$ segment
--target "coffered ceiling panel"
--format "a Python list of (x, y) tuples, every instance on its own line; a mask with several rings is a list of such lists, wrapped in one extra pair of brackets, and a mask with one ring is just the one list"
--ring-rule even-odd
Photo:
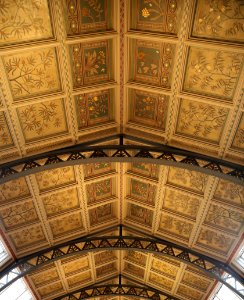
[(3, 150), (7, 148), (8, 148), (13, 145), (13, 142), (8, 125), (4, 112), (0, 112), (0, 149), (2, 148)]

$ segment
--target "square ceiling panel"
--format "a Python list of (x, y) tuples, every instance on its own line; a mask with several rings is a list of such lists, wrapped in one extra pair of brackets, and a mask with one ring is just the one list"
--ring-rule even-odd
[(219, 1), (198, 0), (196, 3), (196, 9), (193, 27), (192, 34), (193, 37), (198, 37), (206, 39), (206, 38), (216, 40), (228, 41), (236, 43), (240, 43), (244, 42), (244, 10), (242, 2), (237, 0), (223, 1)]
[(94, 126), (103, 124), (108, 122), (114, 120), (114, 90), (110, 89), (111, 90), (105, 90), (97, 92), (86, 94), (81, 94), (75, 97), (75, 101), (77, 113), (78, 128), (81, 129), (85, 128), (89, 126)]
[(56, 282), (45, 286), (38, 289), (38, 293), (39, 293), (41, 297), (46, 298), (61, 292), (65, 290), (64, 289), (63, 286), (61, 282)]
[(26, 142), (37, 141), (49, 137), (55, 137), (67, 133), (68, 130), (66, 120), (66, 116), (64, 104), (64, 99), (57, 99), (55, 100), (47, 101), (39, 103), (33, 104), (28, 105), (17, 108), (17, 112), (24, 136)]
[(12, 146), (13, 146), (13, 142), (8, 125), (4, 112), (0, 112), (0, 150), (3, 150)]
[(137, 162), (133, 162), (130, 167), (129, 172), (136, 173), (134, 174), (140, 175), (144, 177), (147, 177), (153, 179), (158, 179), (159, 167), (158, 165), (154, 164), (143, 163)]
[(128, 261), (131, 261), (133, 263), (141, 266), (144, 267), (146, 266), (147, 258), (148, 257), (144, 254), (138, 251), (130, 250), (129, 251), (125, 251), (125, 254), (124, 259)]
[(112, 25), (113, 17), (113, 1), (111, 0), (82, 1), (78, 0), (66, 0), (66, 5), (65, 7), (67, 16), (66, 25), (68, 36), (78, 35), (80, 34), (94, 32), (104, 31), (113, 29), (113, 23)]
[(52, 264), (51, 266), (48, 265), (45, 270), (43, 268), (37, 272), (30, 275), (29, 277), (35, 286), (37, 288), (38, 288), (54, 281), (59, 281), (60, 279), (57, 269), (56, 270), (55, 265)]
[(178, 25), (180, 21), (180, 12), (182, 1), (172, 0), (162, 0), (164, 1), (158, 0), (151, 1), (143, 0), (131, 0), (131, 12), (130, 25), (131, 29), (138, 30), (163, 33), (170, 34), (176, 34), (178, 30)]
[(126, 262), (124, 264), (124, 272), (139, 278), (139, 279), (143, 279), (144, 277), (145, 270), (142, 268), (130, 263)]
[(65, 277), (68, 277), (74, 274), (82, 272), (90, 267), (89, 263), (89, 259), (88, 256), (82, 256), (81, 258), (79, 254), (75, 256), (73, 256), (70, 258), (65, 259), (61, 261), (61, 266), (65, 275)]
[(152, 272), (150, 272), (149, 278), (149, 282), (155, 285), (156, 285), (162, 289), (167, 290), (172, 290), (174, 283), (174, 281), (169, 279), (170, 278), (165, 277), (162, 275), (156, 274)]
[(39, 40), (50, 39), (53, 35), (50, 14), (47, 0), (41, 0), (37, 1), (33, 0), (26, 0), (21, 2), (15, 1), (8, 1), (3, 0), (1, 3), (1, 13), (0, 26), (1, 30), (0, 39), (0, 45), (15, 44), (34, 41)]
[(111, 222), (115, 221), (117, 216), (116, 217), (115, 205), (112, 203), (108, 203), (91, 209), (89, 211), (89, 216), (90, 224), (91, 226), (95, 226), (99, 224), (107, 222)]
[(153, 222), (153, 211), (144, 207), (132, 203), (128, 203), (127, 206), (127, 212), (126, 219), (133, 222), (136, 226), (139, 222), (140, 225), (147, 227), (151, 227)]
[(166, 257), (166, 259), (153, 258), (152, 261), (151, 265), (151, 269), (152, 271), (166, 276), (170, 278), (175, 279), (178, 273), (180, 265), (179, 263), (174, 265), (172, 262), (173, 261), (168, 261)]
[(85, 43), (83, 44), (75, 44), (70, 46), (71, 58), (72, 69), (73, 75), (73, 87), (78, 88), (83, 86), (108, 82), (113, 80), (113, 72), (112, 68), (113, 60), (112, 50), (113, 44), (112, 40), (105, 40), (105, 41)]
[(181, 284), (181, 286), (180, 284), (177, 290), (177, 295), (179, 295), (185, 297), (187, 299), (195, 300), (199, 300), (203, 299), (204, 294), (200, 292), (197, 291), (197, 290), (190, 288), (187, 286)]
[(54, 48), (45, 48), (47, 49), (30, 50), (23, 52), (10, 55), (5, 55), (3, 58), (4, 65), (9, 84), (12, 92), (13, 99), (16, 100), (24, 99), (36, 96), (40, 96), (46, 94), (57, 92), (61, 90), (61, 86), (58, 67), (56, 51)]
[(243, 64), (243, 55), (232, 51), (225, 51), (206, 48), (190, 47), (188, 55), (188, 59), (185, 70), (185, 78), (183, 87), (183, 91), (189, 92), (194, 94), (210, 96), (225, 100), (231, 101), (233, 97), (235, 89), (239, 79)]
[(68, 284), (70, 288), (72, 288), (78, 285), (79, 286), (81, 286), (85, 285), (92, 280), (91, 272), (90, 271), (86, 271), (86, 272), (81, 273), (68, 278), (67, 279)]
[(129, 56), (130, 60), (129, 65), (129, 80), (140, 83), (163, 87), (169, 89), (171, 85), (172, 73), (174, 61), (175, 51), (175, 45), (168, 43), (150, 42), (148, 41), (130, 39), (130, 52)]
[(108, 173), (113, 171), (114, 169), (114, 165), (110, 163), (102, 162), (103, 163), (86, 164), (83, 166), (84, 174), (85, 179), (91, 178), (91, 177), (100, 175)]
[(113, 186), (115, 183), (114, 181), (113, 183), (113, 178), (108, 178), (110, 179), (107, 179), (99, 181), (89, 184), (86, 186), (87, 200), (88, 205), (90, 205), (95, 204), (110, 198), (114, 195)]
[(196, 101), (185, 99), (181, 99), (177, 126), (176, 133), (181, 135), (202, 141), (206, 141), (212, 143), (218, 144), (220, 140), (229, 112), (227, 108)]

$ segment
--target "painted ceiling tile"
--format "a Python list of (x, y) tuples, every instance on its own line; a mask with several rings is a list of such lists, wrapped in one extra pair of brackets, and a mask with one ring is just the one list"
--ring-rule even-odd
[(17, 111), (23, 132), (26, 142), (42, 139), (48, 137), (53, 137), (59, 134), (63, 134), (67, 132), (67, 128), (65, 112), (64, 104), (62, 99), (57, 99), (55, 100), (47, 101), (40, 103), (19, 107)]
[(236, 42), (244, 42), (244, 9), (241, 1), (236, 0), (224, 1), (215, 1), (201, 0), (196, 2), (197, 3), (192, 35), (195, 37), (209, 38), (210, 39), (227, 41)]
[(76, 187), (72, 189), (64, 190), (63, 190), (44, 197), (42, 199), (47, 217), (51, 217), (66, 212), (70, 210), (76, 209), (80, 207), (79, 202), (78, 196)]
[(154, 272), (161, 273), (167, 276), (174, 278), (176, 277), (178, 272), (179, 268), (173, 265), (172, 264), (162, 260), (154, 259), (153, 258), (151, 268)]
[(84, 174), (85, 178), (92, 177), (90, 176), (97, 175), (108, 172), (112, 170), (112, 165), (111, 163), (107, 163), (103, 162), (101, 163), (87, 164), (83, 165)]
[(5, 208), (0, 209), (0, 218), (5, 226), (6, 230), (14, 229), (19, 227), (28, 225), (39, 220), (38, 216), (33, 203), (31, 200), (23, 202), (19, 203), (18, 203), (12, 206), (9, 206)]
[(46, 285), (46, 286), (39, 289), (38, 290), (39, 294), (43, 297), (45, 297), (50, 296), (59, 292), (63, 291), (63, 287), (61, 282), (57, 282), (49, 285)]
[(107, 275), (108, 275), (116, 271), (117, 269), (116, 265), (113, 261), (113, 263), (108, 264), (100, 267), (96, 269), (96, 273), (97, 277), (101, 277)]
[(73, 167), (65, 167), (61, 168), (58, 168), (41, 172), (36, 174), (36, 178), (40, 191), (44, 191), (52, 189), (69, 184), (75, 182), (75, 176)]
[(114, 219), (112, 203), (109, 203), (89, 210), (89, 213), (90, 225), (93, 226), (100, 223), (112, 220)]
[[(157, 86), (161, 86), (166, 88), (170, 88), (171, 84), (171, 74), (173, 66), (173, 61), (175, 50), (175, 46), (171, 44), (142, 41), (138, 40), (135, 45), (132, 43), (135, 48), (135, 54), (134, 54), (130, 56), (135, 57), (134, 64), (134, 74), (131, 76), (134, 81)], [(132, 68), (132, 64), (130, 67)]]
[(135, 1), (131, 1), (131, 26), (133, 29), (171, 34), (176, 34), (179, 21), (179, 14), (181, 1), (173, 0), (154, 0), (150, 1), (146, 0), (137, 0)]
[(137, 277), (142, 279), (144, 278), (144, 274), (145, 270), (144, 269), (137, 266), (131, 264), (127, 262), (125, 262), (124, 265), (124, 271)]
[(177, 127), (176, 132), (184, 136), (192, 137), (192, 138), (210, 142), (211, 143), (219, 143), (224, 126), (229, 113), (229, 109), (200, 102), (184, 99), (181, 100), (179, 115)]
[(13, 145), (13, 141), (10, 132), (7, 122), (4, 112), (0, 112), (0, 150), (1, 150)]
[(56, 219), (49, 222), (54, 238), (61, 237), (59, 236), (64, 236), (65, 234), (69, 234), (76, 231), (82, 231), (84, 227), (83, 226), (82, 218), (80, 212), (75, 212), (75, 213), (64, 216)]
[(100, 42), (95, 42), (87, 44), (76, 44), (71, 46), (71, 52), (73, 71), (73, 80), (74, 88), (80, 87), (84, 85), (89, 85), (97, 83), (107, 82), (113, 78), (111, 70), (112, 65), (110, 61), (112, 56), (111, 51), (112, 45), (112, 41), (102, 41)]
[(181, 295), (187, 298), (187, 299), (194, 300), (201, 300), (203, 296), (204, 295), (196, 290), (192, 289), (191, 289), (188, 287), (183, 285), (179, 285), (179, 287), (177, 291), (177, 294)]
[(159, 168), (156, 164), (151, 164), (145, 163), (135, 162), (131, 164), (131, 171), (134, 173), (140, 174), (140, 175), (152, 178), (158, 178)]
[(184, 272), (184, 274), (182, 278), (181, 282), (189, 286), (191, 286), (195, 288), (206, 292), (209, 287), (209, 286), (211, 282), (201, 277), (197, 274), (195, 274), (188, 272)]
[(175, 190), (166, 189), (164, 198), (163, 203), (163, 207), (161, 208), (168, 210), (177, 214), (177, 213), (184, 216), (191, 218), (195, 220), (196, 219), (200, 204), (200, 200), (192, 195), (183, 193), (179, 191)]
[(244, 209), (243, 211), (239, 210), (240, 211), (236, 210), (228, 206), (224, 206), (217, 204), (213, 204), (213, 202), (210, 206), (204, 222), (204, 223), (214, 227), (218, 230), (218, 228), (230, 233), (237, 234), (238, 234), (244, 224)]
[(244, 115), (243, 113), (238, 127), (232, 144), (232, 148), (239, 149), (237, 150), (242, 150), (243, 152), (244, 148)]
[(90, 126), (99, 125), (110, 121), (114, 119), (113, 96), (113, 91), (111, 90), (102, 91), (88, 94), (83, 94), (76, 97), (76, 105), (78, 121), (78, 125), (79, 129), (81, 129)]
[(149, 281), (163, 288), (164, 289), (171, 290), (173, 286), (174, 282), (174, 281), (169, 279), (162, 276), (160, 276), (154, 273), (150, 272)]
[(191, 47), (189, 51), (184, 84), (184, 91), (196, 94), (216, 97), (225, 100), (232, 100), (236, 85), (240, 76), (243, 64), (243, 55), (237, 53), (218, 50), (195, 48), (197, 47)]
[(165, 214), (167, 213), (163, 213), (162, 212), (158, 231), (167, 232), (173, 235), (182, 239), (189, 240), (193, 228), (193, 224), (181, 219), (179, 219), (170, 215)]
[(137, 200), (143, 203), (154, 206), (155, 202), (156, 188), (155, 186), (148, 183), (143, 182), (136, 179), (131, 179), (130, 182), (130, 196), (136, 200)]
[(36, 287), (39, 287), (47, 284), (48, 283), (53, 282), (51, 281), (56, 281), (60, 279), (57, 271), (56, 268), (51, 269), (45, 270), (37, 274), (31, 275), (30, 277)]
[(152, 226), (153, 216), (153, 211), (150, 210), (140, 206), (133, 204), (128, 204), (127, 214), (127, 218), (133, 221), (133, 222), (141, 224), (148, 227), (148, 226), (151, 227)]
[(112, 186), (113, 182), (111, 178), (105, 180), (94, 182), (96, 183), (89, 184), (86, 186), (87, 200), (88, 204), (92, 204), (96, 202), (98, 202), (107, 198), (111, 197), (113, 193), (112, 192)]
[(27, 228), (14, 233), (10, 234), (10, 237), (14, 244), (16, 249), (19, 250), (27, 248), (27, 249), (31, 250), (31, 246), (36, 245), (34, 246), (38, 246), (42, 243), (47, 241), (46, 240), (42, 227), (39, 225), (35, 225), (37, 226), (30, 226)]
[(7, 55), (3, 57), (4, 65), (14, 100), (18, 100), (40, 95), (53, 93), (61, 90), (61, 86), (59, 77), (59, 73), (57, 63), (56, 52), (54, 48), (46, 48), (48, 49), (33, 50), (17, 54)]
[(129, 91), (129, 98), (130, 99), (129, 106), (132, 123), (133, 121), (141, 124), (147, 126), (160, 129), (164, 131), (165, 130), (166, 122), (168, 107), (169, 98), (168, 96), (145, 92), (137, 90), (133, 90)]
[(202, 245), (203, 247), (207, 247), (208, 249), (212, 249), (222, 254), (227, 254), (232, 245), (233, 245), (234, 240), (235, 239), (225, 235), (224, 233), (212, 231), (212, 230), (202, 227), (202, 228), (198, 237), (197, 241), (197, 245)]
[(65, 274), (65, 276), (70, 276), (72, 274), (80, 272), (83, 270), (88, 268), (89, 266), (89, 264), (88, 257), (86, 256), (81, 258), (75, 259), (73, 260), (68, 262), (62, 263), (62, 267)]
[(103, 264), (107, 262), (111, 262), (109, 261), (116, 259), (116, 257), (113, 252), (114, 251), (110, 251), (109, 250), (105, 251), (98, 253), (94, 255), (95, 264), (96, 266), (99, 265)]
[(187, 190), (193, 191), (197, 193), (203, 194), (207, 183), (208, 177), (208, 176), (202, 173), (185, 169), (181, 168), (170, 167), (167, 182), (168, 183), (177, 187), (181, 187)]
[(14, 1), (2, 0), (1, 3), (0, 36), (0, 45), (4, 45), (9, 44), (33, 41), (51, 38), (53, 36), (52, 29), (49, 12), (48, 4), (48, 0), (41, 0), (37, 1), (33, 0), (18, 1)]
[(238, 205), (236, 206), (240, 207), (244, 208), (244, 187), (241, 185), (236, 184), (226, 180), (220, 179), (214, 195), (214, 199), (215, 198), (229, 204)]
[(70, 288), (75, 286), (78, 285), (83, 285), (88, 282), (91, 281), (92, 277), (91, 279), (91, 272), (89, 271), (87, 272), (86, 272), (79, 274), (76, 275), (67, 279), (68, 284)]
[(12, 180), (0, 185), (0, 204), (4, 204), (8, 202), (8, 203), (13, 201), (16, 200), (30, 196), (30, 192), (26, 181), (25, 178), (22, 177), (22, 178)]
[(135, 263), (136, 264), (140, 265), (144, 267), (146, 266), (147, 258), (147, 256), (137, 251), (131, 250), (127, 251), (126, 250), (126, 255), (125, 257), (126, 259), (131, 261)]

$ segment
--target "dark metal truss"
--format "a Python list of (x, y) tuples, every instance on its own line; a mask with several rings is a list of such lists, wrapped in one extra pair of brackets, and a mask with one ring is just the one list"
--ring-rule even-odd
[[(208, 156), (155, 143), (144, 140), (127, 135), (116, 135), (110, 137), (57, 150), (40, 154), (10, 162), (0, 165), (0, 184), (12, 179), (49, 169), (72, 165), (100, 162), (141, 162), (172, 166), (189, 169), (224, 178), (240, 184), (244, 182), (244, 167), (236, 164)], [(110, 146), (106, 143), (110, 140), (114, 142)], [(130, 144), (124, 144), (125, 138)]]
[[(32, 254), (17, 260), (3, 270), (0, 276), (0, 291), (8, 286), (18, 279), (26, 275), (51, 262), (73, 255), (80, 253), (81, 254), (93, 251), (106, 250), (133, 250), (151, 253), (164, 256), (165, 255), (196, 267), (224, 284), (243, 299), (244, 299), (244, 291), (243, 280), (241, 276), (227, 264), (199, 253), (193, 250), (186, 248), (165, 240), (160, 239), (156, 237), (143, 234), (137, 234), (140, 236), (123, 236), (123, 227), (131, 232), (140, 232), (126, 226), (120, 225), (110, 228), (109, 231), (114, 230), (119, 227), (119, 234), (115, 236), (104, 235), (104, 232), (98, 232), (88, 236), (79, 238)], [(234, 287), (228, 283), (231, 276), (236, 283)]]

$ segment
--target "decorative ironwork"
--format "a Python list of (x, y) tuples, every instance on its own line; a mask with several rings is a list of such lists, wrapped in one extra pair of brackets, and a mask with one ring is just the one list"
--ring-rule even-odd
[[(199, 253), (195, 251), (175, 244), (171, 242), (147, 235), (142, 233), (137, 236), (123, 236), (123, 227), (132, 232), (140, 232), (126, 226), (119, 225), (119, 232), (118, 236), (101, 236), (101, 232), (64, 243), (38, 252), (22, 258), (16, 261), (2, 271), (0, 279), (0, 291), (18, 279), (30, 273), (38, 268), (46, 264), (60, 259), (69, 256), (79, 253), (85, 253), (91, 251), (97, 251), (106, 249), (111, 250), (134, 250), (153, 253), (159, 255), (169, 256), (180, 261), (194, 266), (203, 271), (210, 276), (215, 278), (231, 289), (243, 299), (244, 299), (242, 281), (243, 283), (242, 277), (232, 269), (229, 265)], [(225, 279), (227, 275), (232, 277), (237, 283), (235, 287), (231, 286)], [(114, 230), (115, 226), (107, 230)]]
[[(233, 163), (203, 155), (167, 146), (154, 143), (126, 135), (117, 135), (91, 142), (57, 150), (17, 160), (0, 165), (0, 184), (12, 179), (42, 171), (47, 169), (61, 167), (71, 165), (98, 162), (141, 162), (172, 166), (189, 169), (209, 174), (214, 176), (221, 177), (240, 184), (244, 183), (244, 167)], [(110, 140), (118, 140), (118, 144), (106, 145), (100, 144), (96, 146), (93, 145)], [(142, 143), (139, 145), (124, 145), (124, 139)]]

